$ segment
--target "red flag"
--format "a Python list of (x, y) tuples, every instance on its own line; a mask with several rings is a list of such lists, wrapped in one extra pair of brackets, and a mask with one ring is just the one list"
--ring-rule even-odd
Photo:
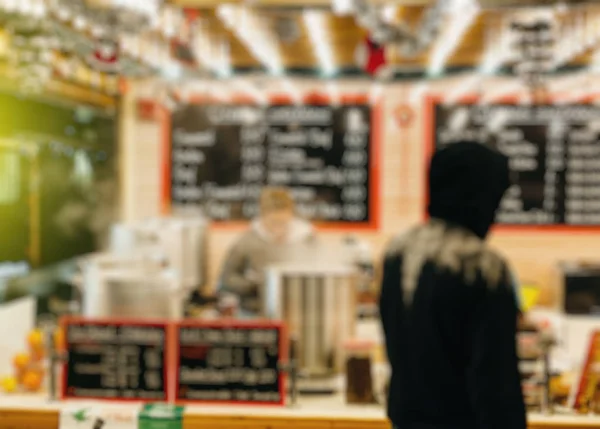
[(369, 75), (376, 75), (380, 69), (386, 65), (387, 61), (384, 46), (376, 43), (368, 36), (363, 43), (358, 47), (357, 54), (357, 59), (358, 65), (362, 67)]
[(93, 55), (96, 61), (104, 64), (109, 65), (115, 64), (118, 60), (119, 54), (119, 46), (117, 42), (109, 39), (100, 39), (98, 41)]
[(88, 63), (93, 69), (112, 74), (118, 73), (120, 64), (120, 47), (117, 41), (106, 38), (101, 38), (96, 41), (96, 46), (87, 59)]

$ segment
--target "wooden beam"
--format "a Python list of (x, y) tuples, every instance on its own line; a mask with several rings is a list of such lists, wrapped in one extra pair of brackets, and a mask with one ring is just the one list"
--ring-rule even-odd
[[(116, 107), (116, 97), (110, 96), (106, 94), (68, 82), (52, 79), (46, 83), (45, 91), (40, 92), (40, 96), (53, 96), (59, 99), (63, 99), (69, 101), (86, 104), (97, 107), (106, 108), (112, 108)], [(16, 82), (9, 77), (9, 68), (6, 63), (0, 62), (0, 89), (13, 92), (18, 86)]]
[[(259, 7), (329, 7), (331, 4), (331, 0), (255, 0), (252, 5)], [(235, 4), (245, 4), (246, 0), (172, 0), (171, 3), (183, 7), (200, 9), (213, 8), (226, 3)], [(393, 3), (399, 6), (425, 6), (433, 4), (435, 0), (395, 0)], [(390, 0), (370, 0), (375, 4), (390, 4)]]
[(116, 107), (116, 98), (102, 93), (67, 82), (56, 80), (50, 80), (46, 86), (46, 90), (51, 94), (77, 102), (105, 108), (112, 108)]

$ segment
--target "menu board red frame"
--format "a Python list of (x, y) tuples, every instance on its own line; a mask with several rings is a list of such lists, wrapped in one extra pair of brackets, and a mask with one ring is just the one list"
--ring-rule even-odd
[[(600, 331), (595, 331), (591, 333), (585, 361), (581, 369), (576, 385), (574, 385), (569, 400), (569, 406), (574, 408), (575, 410), (579, 410), (584, 404), (581, 402), (585, 394), (590, 390), (595, 391), (599, 379), (592, 377), (594, 369), (593, 367), (599, 364), (596, 350), (600, 345)], [(591, 382), (595, 385), (590, 386)]]
[[(435, 105), (444, 101), (444, 97), (438, 94), (425, 96), (424, 105), (424, 122), (423, 120), (425, 145), (423, 171), (424, 190), (423, 201), (423, 219), (429, 219), (428, 211), (429, 199), (427, 190), (429, 183), (428, 173), (430, 160), (435, 150)], [(492, 231), (505, 232), (523, 232), (580, 233), (600, 232), (600, 226), (590, 225), (526, 225), (496, 225), (492, 227)], [(505, 96), (497, 98), (494, 102), (496, 104), (518, 104), (520, 98), (511, 93)], [(457, 104), (476, 104), (480, 99), (479, 95), (467, 94), (454, 102)], [(596, 97), (591, 95), (575, 101), (580, 104), (590, 104)], [(559, 95), (554, 95), (547, 97), (550, 102), (559, 99)]]
[[(279, 331), (279, 355), (280, 363), (287, 363), (288, 359), (289, 340), (287, 330), (283, 322), (269, 321), (259, 321), (221, 320), (215, 321), (187, 320), (175, 324), (173, 331), (173, 344), (175, 351), (174, 365), (176, 366), (175, 383), (175, 391), (179, 385), (179, 329), (186, 327), (196, 327), (212, 329), (275, 329)], [(276, 402), (245, 401), (193, 400), (181, 400), (177, 398), (177, 392), (173, 393), (176, 402), (180, 404), (250, 405), (255, 406), (280, 406), (285, 405), (286, 395), (286, 384), (287, 376), (286, 372), (279, 372), (279, 385), (280, 401)]]
[[(65, 339), (65, 347), (67, 351), (69, 347), (68, 341), (67, 326), (75, 324), (83, 324), (93, 326), (134, 326), (164, 328), (166, 336), (165, 341), (163, 368), (163, 383), (166, 401), (171, 403), (171, 377), (169, 373), (170, 356), (172, 348), (172, 327), (171, 323), (162, 321), (149, 321), (121, 319), (91, 319), (75, 317), (67, 317), (60, 320), (60, 326), (64, 333)], [(62, 370), (61, 379), (60, 396), (61, 400), (96, 400), (106, 402), (135, 402), (135, 403), (148, 402), (146, 400), (137, 398), (107, 398), (87, 396), (73, 396), (69, 394), (67, 385), (68, 361), (62, 361), (61, 370)]]
[[(370, 157), (369, 174), (370, 182), (369, 191), (370, 199), (369, 206), (370, 218), (369, 222), (360, 223), (322, 222), (314, 222), (318, 229), (337, 231), (374, 231), (379, 229), (381, 213), (380, 195), (381, 171), (381, 155), (382, 111), (381, 103), (374, 103), (372, 109), (372, 127), (370, 143)], [(170, 157), (171, 147), (170, 124), (170, 112), (162, 107), (158, 117), (161, 127), (161, 209), (164, 215), (171, 213), (171, 174)], [(316, 92), (307, 95), (303, 101), (307, 104), (317, 104), (326, 105), (334, 102), (329, 94)], [(339, 98), (340, 104), (369, 104), (369, 96), (362, 94), (341, 94)], [(232, 221), (213, 223), (211, 227), (222, 230), (240, 230), (248, 226), (249, 222)], [(293, 104), (293, 100), (289, 95), (276, 94), (269, 97), (270, 105), (280, 105)], [(224, 103), (212, 97), (192, 97), (187, 103), (194, 104), (220, 104)], [(256, 101), (245, 96), (235, 95), (228, 104), (252, 104)]]

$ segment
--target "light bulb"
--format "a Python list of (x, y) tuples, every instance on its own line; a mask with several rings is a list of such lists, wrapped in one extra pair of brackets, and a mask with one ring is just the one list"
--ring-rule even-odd
[(91, 34), (92, 32), (93, 37), (97, 38), (101, 37), (104, 33), (104, 28), (98, 25), (93, 25), (91, 29)]
[(25, 15), (31, 15), (33, 10), (33, 5), (31, 0), (21, 0), (18, 4), (18, 5), (17, 9), (18, 13)]
[(48, 64), (52, 62), (53, 58), (53, 52), (51, 51), (43, 51), (40, 55), (40, 59), (43, 63)]
[(13, 13), (17, 11), (19, 7), (19, 0), (4, 0), (3, 3), (3, 7), (7, 12), (12, 13)]
[(44, 0), (34, 0), (36, 1), (32, 3), (32, 6), (31, 15), (36, 18), (42, 18), (46, 15), (47, 9)]
[(78, 30), (82, 30), (86, 27), (87, 23), (85, 18), (83, 16), (79, 15), (75, 17), (73, 25)]
[(332, 0), (332, 6), (333, 10), (336, 15), (347, 15), (351, 14), (354, 10), (354, 1), (352, 0)]
[(57, 11), (57, 16), (59, 20), (63, 21), (67, 21), (71, 18), (71, 14), (69, 10), (68, 9), (64, 7), (60, 7)]

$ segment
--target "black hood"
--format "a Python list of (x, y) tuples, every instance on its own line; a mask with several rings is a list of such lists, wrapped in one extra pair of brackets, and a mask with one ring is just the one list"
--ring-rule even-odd
[(510, 176), (507, 157), (479, 143), (473, 142), (458, 142), (436, 152), (431, 161), (429, 176), (429, 215), (447, 222), (457, 224), (470, 230), (482, 239), (486, 236), (494, 221), (496, 211), (504, 194), (510, 185)]

